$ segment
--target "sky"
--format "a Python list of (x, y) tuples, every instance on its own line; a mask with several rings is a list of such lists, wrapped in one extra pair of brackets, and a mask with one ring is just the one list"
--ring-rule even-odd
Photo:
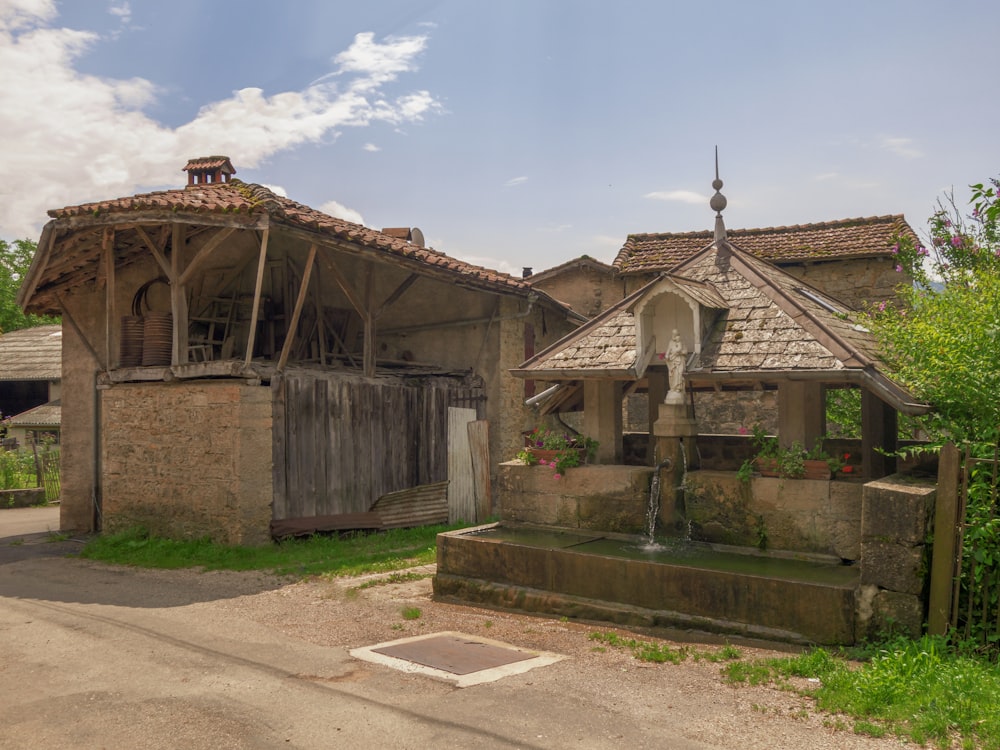
[(1000, 3), (977, 0), (757, 0), (366, 0), (0, 0), (0, 239), (38, 238), (47, 209), (183, 186), (189, 157), (229, 155), (241, 180), (263, 184), (306, 205), (373, 228), (419, 226), (430, 245), (458, 259), (519, 275), (524, 267), (544, 270), (585, 254), (610, 264), (630, 233), (710, 230), (716, 146), (728, 228), (779, 226), (900, 213), (921, 233), (938, 200), (950, 191), (964, 205), (970, 185), (1000, 174), (1000, 103), (995, 42), (1000, 30)]

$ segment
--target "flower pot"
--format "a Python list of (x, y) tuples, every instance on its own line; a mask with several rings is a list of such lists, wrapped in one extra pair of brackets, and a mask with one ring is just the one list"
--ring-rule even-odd
[(758, 457), (752, 461), (754, 470), (762, 476), (769, 477), (776, 477), (780, 476), (778, 468), (778, 458)]
[(831, 472), (828, 462), (824, 459), (806, 459), (803, 461), (804, 469), (804, 473), (802, 477), (806, 479), (827, 480), (831, 479)]

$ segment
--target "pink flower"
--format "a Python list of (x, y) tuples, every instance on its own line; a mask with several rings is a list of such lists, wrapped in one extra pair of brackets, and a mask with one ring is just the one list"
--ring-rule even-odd
[(741, 435), (746, 435), (750, 432), (749, 431), (745, 426), (740, 426), (738, 429), (738, 433)]
[(951, 238), (951, 245), (954, 247), (960, 247), (963, 245), (963, 241), (962, 236), (956, 235)]
[(898, 254), (900, 248), (898, 243), (897, 243), (892, 246), (891, 251), (894, 254)]
[(557, 473), (556, 472), (553, 476), (553, 478), (557, 480), (561, 478), (561, 474)]
[(886, 306), (886, 302), (884, 300), (880, 302), (878, 306), (878, 310), (881, 312), (885, 310)]
[(929, 252), (926, 248), (922, 246), (918, 246), (917, 249), (917, 254), (921, 256), (928, 256)]
[(903, 267), (901, 265), (897, 264), (895, 267), (895, 271), (898, 273), (903, 271)]

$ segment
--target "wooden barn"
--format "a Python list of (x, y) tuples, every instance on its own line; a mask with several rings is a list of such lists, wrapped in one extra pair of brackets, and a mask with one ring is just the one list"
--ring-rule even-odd
[(426, 247), (419, 229), (377, 231), (324, 214), (257, 185), (240, 182), (228, 157), (206, 157), (188, 162), (186, 187), (52, 210), (18, 300), (24, 310), (63, 316), (63, 461), (61, 525), (64, 530), (118, 529), (138, 524), (171, 537), (210, 537), (230, 543), (260, 543), (277, 534), (346, 527), (386, 527), (446, 519), (475, 521), (491, 514), (490, 479), (498, 460), (515, 452), (531, 418), (523, 405), (527, 385), (507, 370), (572, 329), (580, 320), (569, 309), (516, 277), (468, 264)]

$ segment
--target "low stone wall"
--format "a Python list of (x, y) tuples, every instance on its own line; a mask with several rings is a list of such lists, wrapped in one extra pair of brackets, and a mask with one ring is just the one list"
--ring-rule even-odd
[(0, 490), (0, 509), (7, 508), (19, 508), (45, 504), (45, 488), (16, 489)]
[(640, 535), (646, 528), (646, 511), (653, 468), (649, 467), (606, 465), (588, 465), (569, 469), (563, 477), (555, 479), (551, 467), (529, 466), (516, 461), (500, 464), (496, 489), (496, 499), (502, 521)]
[(207, 538), (230, 544), (259, 544), (268, 542), (272, 497), (272, 418), (270, 389), (233, 380), (122, 384), (101, 392), (103, 513), (104, 529), (110, 531), (141, 525), (159, 535), (180, 539)]
[(685, 482), (684, 508), (680, 511), (688, 521), (691, 539), (698, 541), (834, 556), (847, 560), (858, 560), (861, 554), (862, 483), (838, 479), (833, 481), (759, 477), (743, 483), (734, 472), (718, 471), (688, 472)]

